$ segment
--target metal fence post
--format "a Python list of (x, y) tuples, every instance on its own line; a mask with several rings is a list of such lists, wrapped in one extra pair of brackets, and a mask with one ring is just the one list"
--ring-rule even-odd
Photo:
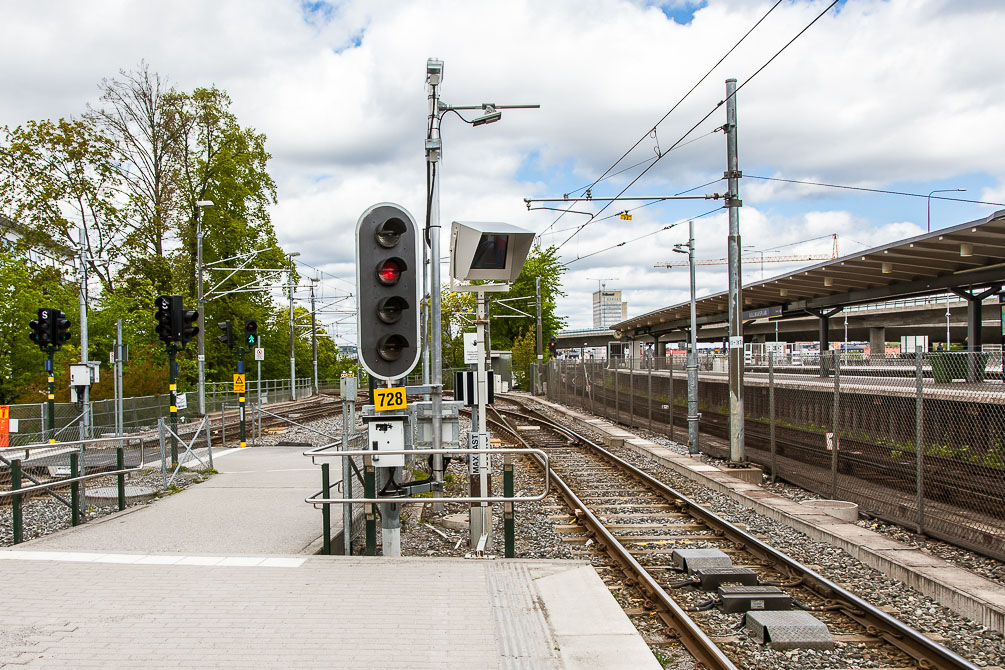
[(768, 353), (769, 373), (769, 432), (771, 463), (771, 483), (775, 483), (777, 475), (777, 458), (775, 428), (775, 394), (774, 371), (774, 350)]
[(614, 416), (613, 421), (616, 423), (620, 423), (620, 400), (619, 385), (620, 377), (618, 368), (616, 366), (613, 372), (614, 380)]
[(834, 378), (832, 420), (832, 460), (831, 487), (831, 499), (838, 500), (838, 457), (840, 437), (839, 436), (839, 410), (840, 388), (840, 361), (839, 352), (835, 350), (832, 355)]
[[(330, 504), (324, 504), (322, 508), (322, 534), (323, 546), (322, 553), (325, 555), (331, 555), (331, 541)], [(326, 499), (330, 497), (329, 463), (322, 463), (321, 467), (322, 481), (322, 497)]]
[(651, 363), (649, 368), (648, 375), (648, 429), (651, 433), (653, 428), (652, 407), (653, 400), (652, 385), (652, 374), (654, 365)]
[[(23, 540), (23, 522), (22, 517), (21, 494), (12, 494), (12, 501), (13, 544), (20, 544)], [(13, 459), (10, 463), (11, 491), (15, 491), (21, 488), (21, 459)]]
[(629, 395), (628, 424), (629, 427), (634, 427), (635, 423), (634, 408), (634, 401), (635, 397), (634, 386), (634, 361), (633, 360), (629, 368), (629, 387), (628, 391)]
[(915, 354), (916, 408), (915, 444), (916, 452), (916, 493), (917, 533), (924, 533), (924, 457), (923, 434), (923, 355), (921, 346), (917, 346)]
[(120, 446), (116, 448), (116, 469), (121, 471), (117, 474), (117, 499), (119, 512), (126, 508), (125, 496), (125, 472), (120, 472), (125, 469), (124, 458), (124, 448)]
[[(80, 522), (80, 503), (79, 496), (80, 490), (79, 481), (71, 481), (71, 526), (77, 526)], [(75, 480), (78, 476), (78, 466), (79, 454), (75, 453), (69, 453), (70, 471), (70, 477)]]
[[(505, 502), (503, 507), (504, 523), (505, 553), (506, 558), (515, 558), (515, 527), (514, 502)], [(514, 470), (512, 454), (504, 454), (503, 479), (504, 497), (514, 497)]]
[[(365, 554), (368, 556), (376, 556), (376, 522), (375, 505), (372, 503), (364, 503), (365, 529)], [(375, 469), (370, 456), (364, 456), (364, 496), (369, 499), (376, 497), (375, 473)]]
[(673, 390), (674, 386), (674, 372), (673, 357), (672, 353), (668, 357), (669, 381), (669, 407), (670, 417), (669, 436), (671, 441), (674, 441), (674, 423), (673, 419), (674, 415), (674, 394)]
[(166, 448), (165, 431), (165, 427), (163, 417), (158, 417), (158, 432), (160, 452), (160, 457), (162, 476), (163, 488), (167, 488)]

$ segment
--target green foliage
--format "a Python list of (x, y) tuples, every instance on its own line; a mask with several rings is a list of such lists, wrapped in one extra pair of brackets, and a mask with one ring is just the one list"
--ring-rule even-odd
[(512, 346), (512, 357), (514, 382), (521, 388), (527, 389), (531, 363), (536, 362), (536, 338), (534, 329), (529, 329), (524, 333), (517, 337)]
[(492, 316), (517, 315), (516, 311), (505, 308), (506, 300), (530, 317), (493, 319), (491, 331), (492, 347), (496, 349), (512, 349), (516, 340), (526, 332), (536, 333), (536, 310), (535, 305), (536, 279), (540, 278), (542, 325), (543, 339), (545, 344), (552, 335), (565, 326), (565, 319), (556, 314), (556, 298), (567, 295), (561, 291), (561, 277), (566, 268), (561, 264), (555, 247), (542, 248), (533, 247), (520, 274), (507, 292), (492, 297)]

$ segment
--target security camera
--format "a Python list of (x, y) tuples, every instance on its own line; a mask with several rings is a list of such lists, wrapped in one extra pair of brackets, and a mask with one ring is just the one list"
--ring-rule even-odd
[(496, 281), (511, 283), (519, 276), (534, 239), (534, 233), (510, 224), (495, 222), (465, 222), (453, 221), (451, 229), (451, 276), (457, 281), (474, 280)]
[(435, 86), (440, 84), (442, 80), (444, 68), (444, 62), (441, 60), (431, 58), (427, 60), (427, 77), (430, 84)]

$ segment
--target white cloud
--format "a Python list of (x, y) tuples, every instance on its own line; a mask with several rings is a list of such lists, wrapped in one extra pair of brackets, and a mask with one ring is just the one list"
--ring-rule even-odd
[[(424, 215), (425, 58), (445, 59), (444, 101), (452, 104), (541, 103), (541, 110), (507, 110), (500, 124), (472, 129), (451, 116), (445, 120), (441, 199), (444, 225), (457, 218), (508, 221), (540, 231), (555, 219), (555, 212), (527, 212), (522, 197), (553, 195), (593, 180), (664, 114), (714, 61), (770, 7), (768, 1), (710, 0), (686, 26), (667, 19), (660, 8), (696, 7), (700, 3), (602, 0), (457, 4), (446, 0), (356, 1), (324, 4), (307, 16), (300, 1), (240, 0), (196, 3), (107, 1), (28, 3), (0, 0), (0, 78), (8, 85), (0, 103), (0, 123), (15, 125), (28, 119), (79, 114), (97, 98), (99, 81), (144, 60), (183, 89), (214, 83), (230, 93), (240, 120), (267, 134), (281, 200), (272, 213), (280, 241), (307, 262), (344, 272), (351, 260), (352, 229), (360, 212), (377, 200), (398, 201), (421, 220)], [(997, 46), (1005, 21), (999, 2), (849, 0), (819, 22), (737, 95), (740, 163), (745, 172), (875, 187), (906, 181), (954, 180), (960, 175), (989, 174), (996, 186), (984, 188), (981, 199), (1005, 202), (1005, 139), (994, 130), (1005, 115), (1005, 53)], [(741, 222), (744, 243), (763, 249), (834, 232), (869, 245), (918, 231), (916, 223), (841, 211), (766, 214), (774, 205), (803, 203), (812, 211), (826, 192), (804, 186), (744, 180)], [(672, 257), (671, 245), (686, 238), (685, 225), (571, 264), (564, 304), (572, 326), (590, 326), (590, 277), (618, 277), (633, 315), (686, 298), (686, 272), (651, 267)], [(634, 163), (667, 148), (724, 97), (724, 78), (734, 75), (742, 83), (826, 5), (822, 0), (785, 3), (627, 159)], [(718, 132), (668, 154), (631, 192), (641, 194), (676, 192), (722, 176), (725, 159), (724, 137)], [(561, 249), (567, 262), (714, 207), (710, 201), (637, 209), (630, 226), (617, 219), (591, 225)], [(724, 257), (726, 228), (724, 212), (699, 222), (699, 256)], [(698, 278), (710, 292), (724, 288), (724, 273), (710, 266)], [(637, 170), (595, 188), (596, 196), (618, 191)], [(721, 108), (691, 136), (700, 137), (724, 122)], [(555, 228), (581, 223), (586, 217), (568, 214)], [(704, 190), (725, 190), (722, 181)]]

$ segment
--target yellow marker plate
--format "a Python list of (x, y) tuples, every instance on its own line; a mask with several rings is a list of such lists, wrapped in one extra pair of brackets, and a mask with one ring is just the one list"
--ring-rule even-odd
[(378, 388), (374, 390), (374, 405), (376, 411), (383, 411), (405, 409), (407, 406), (405, 387), (396, 387), (394, 388)]

